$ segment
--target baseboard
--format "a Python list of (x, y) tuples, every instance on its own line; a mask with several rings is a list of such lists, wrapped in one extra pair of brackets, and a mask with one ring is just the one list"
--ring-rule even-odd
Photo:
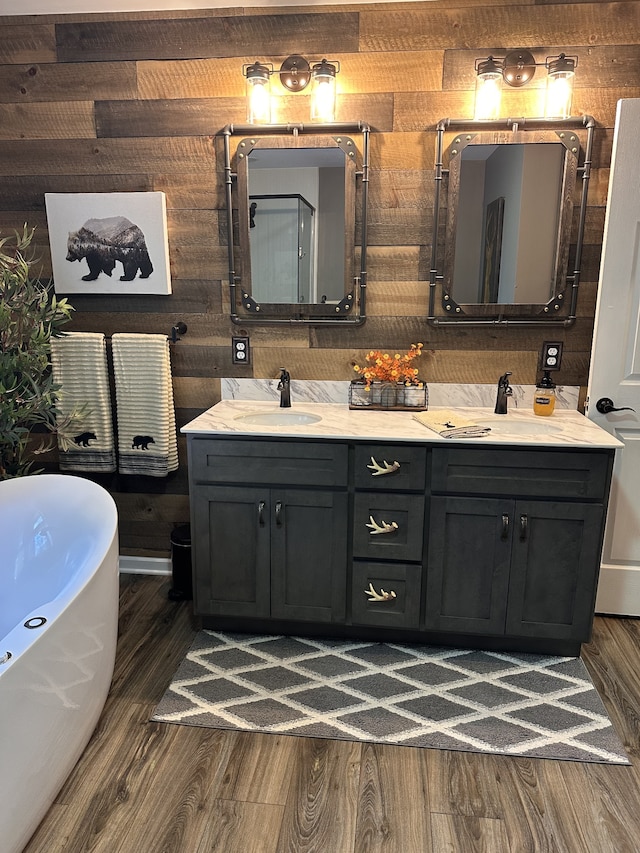
[(125, 573), (151, 575), (172, 575), (172, 570), (171, 560), (167, 558), (139, 557), (133, 556), (120, 555), (119, 560), (119, 569), (120, 573)]
[(632, 616), (640, 616), (640, 572), (637, 568), (603, 565), (601, 567), (595, 610), (597, 614), (607, 615)]

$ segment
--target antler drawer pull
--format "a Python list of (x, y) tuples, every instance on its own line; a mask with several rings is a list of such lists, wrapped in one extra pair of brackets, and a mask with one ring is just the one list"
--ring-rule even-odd
[(389, 602), (397, 598), (395, 591), (392, 590), (388, 592), (381, 588), (380, 592), (378, 593), (370, 582), (368, 589), (364, 591), (368, 597), (368, 602)]
[(378, 476), (388, 474), (392, 474), (400, 468), (400, 463), (396, 461), (388, 463), (385, 459), (381, 465), (377, 462), (373, 456), (371, 458), (371, 464), (366, 466), (372, 471), (372, 476)]
[(370, 535), (394, 533), (398, 529), (398, 524), (395, 522), (387, 523), (383, 519), (379, 525), (370, 514), (369, 521), (366, 525), (370, 530)]

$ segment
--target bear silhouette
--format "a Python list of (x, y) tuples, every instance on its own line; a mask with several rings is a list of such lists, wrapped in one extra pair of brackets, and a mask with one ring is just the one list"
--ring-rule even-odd
[(132, 449), (138, 449), (147, 450), (149, 444), (155, 443), (154, 439), (150, 436), (137, 435), (133, 437), (132, 445)]
[[(115, 260), (104, 259), (102, 255), (96, 250), (89, 250), (86, 254), (86, 259), (90, 272), (82, 277), (82, 281), (92, 281), (97, 279), (101, 272), (105, 272), (110, 278), (115, 267)], [(68, 254), (67, 260), (71, 260)], [(80, 259), (79, 257), (74, 259)]]
[(96, 434), (92, 432), (85, 432), (78, 435), (73, 438), (74, 443), (78, 446), (85, 447), (89, 447), (89, 442), (92, 440), (97, 440)]
[(148, 278), (154, 270), (148, 252), (144, 235), (140, 228), (125, 217), (117, 216), (103, 219), (88, 219), (78, 231), (69, 233), (66, 260), (70, 262), (86, 260), (89, 267), (89, 273), (81, 277), (83, 281), (95, 281), (103, 271), (110, 277), (118, 260), (123, 265), (123, 274), (120, 281), (133, 281), (139, 269), (141, 278)]

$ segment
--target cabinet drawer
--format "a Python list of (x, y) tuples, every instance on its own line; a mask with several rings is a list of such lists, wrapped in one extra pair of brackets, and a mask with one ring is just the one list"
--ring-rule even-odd
[(190, 443), (190, 475), (194, 483), (296, 485), (307, 486), (346, 487), (348, 476), (348, 450), (346, 445), (316, 442), (235, 440), (194, 438)]
[[(357, 624), (412, 629), (417, 629), (419, 625), (421, 566), (414, 565), (392, 564), (355, 563), (353, 567), (352, 582), (352, 623)], [(370, 584), (378, 595), (382, 595), (383, 590), (389, 594), (393, 592), (395, 596), (383, 601), (371, 600), (373, 597), (368, 590)]]
[(376, 490), (424, 491), (426, 480), (426, 448), (408, 445), (357, 444), (355, 451), (355, 489)]
[(607, 451), (549, 450), (434, 448), (432, 456), (432, 491), (465, 494), (498, 495), (516, 497), (574, 498), (600, 500), (606, 497), (609, 482), (611, 454)]
[[(424, 520), (424, 497), (420, 495), (359, 493), (355, 495), (354, 510), (354, 537), (353, 548), (354, 556), (369, 559), (421, 561), (422, 560)], [(374, 524), (386, 532), (376, 532), (370, 524)]]

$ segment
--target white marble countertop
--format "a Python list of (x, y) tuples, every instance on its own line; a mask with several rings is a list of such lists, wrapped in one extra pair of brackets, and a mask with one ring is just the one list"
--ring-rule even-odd
[[(507, 415), (495, 415), (492, 408), (467, 407), (454, 409), (467, 420), (492, 429), (487, 435), (474, 438), (445, 438), (414, 419), (412, 412), (357, 410), (350, 410), (346, 404), (305, 402), (293, 402), (291, 409), (280, 409), (277, 403), (265, 400), (223, 400), (181, 428), (181, 432), (190, 435), (229, 435), (261, 437), (272, 437), (424, 442), (433, 444), (446, 443), (517, 445), (524, 446), (617, 448), (624, 446), (616, 438), (575, 410), (558, 409), (549, 417), (536, 417), (532, 411), (511, 407)], [(282, 412), (305, 413), (319, 416), (321, 420), (312, 424), (265, 425), (248, 423), (240, 419), (245, 415)], [(429, 412), (438, 411), (438, 407), (429, 406)]]

